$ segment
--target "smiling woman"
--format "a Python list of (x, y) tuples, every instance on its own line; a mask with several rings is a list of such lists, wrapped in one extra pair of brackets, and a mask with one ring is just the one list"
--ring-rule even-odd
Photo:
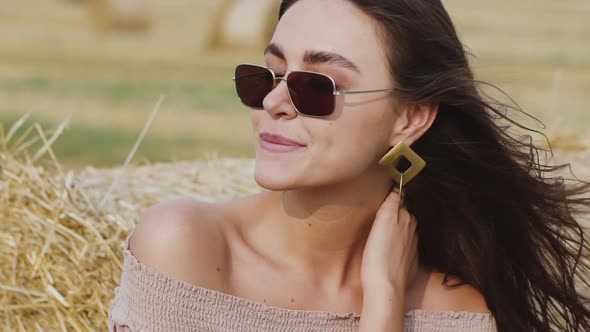
[(590, 183), (565, 184), (563, 178), (549, 175), (569, 165), (545, 166), (538, 159), (539, 147), (511, 136), (501, 120), (520, 126), (506, 115), (506, 106), (484, 100), (452, 22), (440, 0), (285, 0), (281, 2), (280, 19), (269, 46), (264, 50), (265, 64), (238, 64), (234, 78), (239, 99), (249, 108), (256, 141), (255, 180), (266, 192), (211, 204), (186, 199), (160, 203), (147, 210), (125, 245), (125, 269), (108, 317), (110, 330), (239, 331), (583, 331), (590, 330), (590, 310), (578, 284), (590, 286), (589, 242), (576, 216), (590, 206)]

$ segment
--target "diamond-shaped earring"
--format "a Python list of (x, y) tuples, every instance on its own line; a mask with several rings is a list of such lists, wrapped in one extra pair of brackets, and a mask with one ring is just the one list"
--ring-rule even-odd
[[(399, 184), (401, 184), (403, 174), (403, 183), (404, 185), (408, 183), (426, 166), (426, 162), (407, 145), (402, 142), (400, 142), (395, 146), (385, 155), (382, 158), (378, 163), (387, 169), (395, 181)], [(413, 165), (402, 173), (395, 167), (395, 166), (402, 157), (405, 157)]]

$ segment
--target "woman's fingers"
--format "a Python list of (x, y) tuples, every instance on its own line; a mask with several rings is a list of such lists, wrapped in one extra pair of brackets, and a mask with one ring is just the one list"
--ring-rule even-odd
[(398, 217), (397, 213), (399, 210), (400, 198), (398, 193), (392, 190), (386, 197), (384, 201), (381, 205), (376, 214), (376, 218), (388, 219), (397, 222)]
[[(400, 207), (400, 198), (397, 191), (391, 191), (386, 197), (377, 212), (375, 218), (372, 228), (375, 229), (375, 233), (380, 234), (385, 237), (394, 236), (394, 234), (399, 232), (406, 233), (409, 231), (406, 226), (412, 223), (412, 217), (408, 210), (403, 207)], [(403, 240), (407, 242), (407, 239)]]
[(391, 191), (386, 197), (384, 201), (381, 205), (377, 212), (376, 217), (378, 219), (383, 219), (387, 220), (391, 222), (399, 223), (401, 221), (410, 222), (410, 213), (402, 206), (399, 205), (404, 203), (400, 201), (400, 197), (397, 191)]

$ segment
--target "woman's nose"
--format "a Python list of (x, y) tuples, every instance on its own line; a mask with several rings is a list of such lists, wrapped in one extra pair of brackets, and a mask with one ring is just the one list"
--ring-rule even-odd
[(265, 111), (267, 111), (272, 118), (284, 117), (291, 118), (297, 116), (297, 112), (294, 107), (289, 96), (289, 93), (286, 80), (283, 78), (277, 78), (277, 82), (275, 88), (264, 98), (263, 103), (263, 107)]

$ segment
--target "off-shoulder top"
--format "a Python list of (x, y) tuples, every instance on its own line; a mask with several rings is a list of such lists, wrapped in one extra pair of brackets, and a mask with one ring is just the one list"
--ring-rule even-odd
[[(110, 305), (108, 319), (109, 332), (167, 331), (240, 332), (244, 331), (253, 332), (271, 331), (284, 332), (348, 332), (357, 331), (361, 316), (353, 312), (347, 313), (334, 313), (325, 311), (297, 310), (271, 306), (214, 290), (169, 277), (141, 262), (129, 251), (128, 238), (123, 248), (124, 256), (123, 270), (119, 286), (115, 288), (115, 295)], [(470, 312), (413, 310), (406, 313), (405, 332), (463, 332), (470, 331), (497, 332), (495, 321), (491, 314)]]

